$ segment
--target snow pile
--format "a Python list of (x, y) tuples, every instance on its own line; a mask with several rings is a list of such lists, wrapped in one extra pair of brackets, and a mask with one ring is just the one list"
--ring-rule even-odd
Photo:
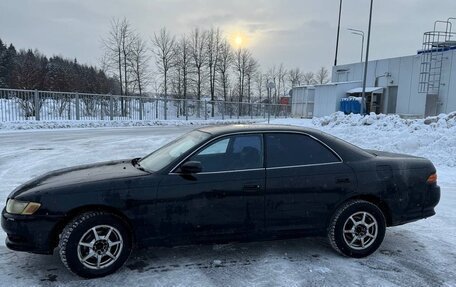
[(295, 119), (283, 120), (276, 120), (272, 123), (289, 124), (310, 127), (318, 129), (343, 139), (362, 148), (409, 154), (424, 157), (430, 159), (436, 166), (451, 167), (456, 167), (456, 112), (441, 115), (424, 119), (403, 119), (396, 115), (381, 115), (372, 114), (364, 116), (357, 114), (346, 115), (340, 112), (328, 116), (311, 120), (299, 120)]
[(0, 130), (19, 130), (42, 129), (51, 129), (74, 128), (89, 128), (112, 127), (124, 127), (145, 126), (143, 127), (152, 126), (170, 126), (213, 125), (236, 124), (250, 124), (258, 122), (258, 120), (246, 119), (228, 119), (226, 120), (165, 120), (140, 121), (138, 120), (124, 120), (102, 121), (97, 120), (65, 121), (26, 121), (4, 122), (0, 122)]
[(436, 128), (451, 128), (456, 126), (456, 111), (449, 114), (440, 114), (439, 116), (431, 117), (424, 119), (403, 119), (398, 115), (390, 115), (370, 113), (369, 115), (352, 114), (346, 115), (342, 112), (337, 112), (327, 116), (313, 119), (312, 123), (317, 126), (326, 127), (324, 126), (332, 127), (340, 125), (349, 126), (373, 126), (376, 128), (384, 130), (388, 130), (400, 128), (410, 128), (411, 130), (415, 130), (428, 127), (435, 129)]

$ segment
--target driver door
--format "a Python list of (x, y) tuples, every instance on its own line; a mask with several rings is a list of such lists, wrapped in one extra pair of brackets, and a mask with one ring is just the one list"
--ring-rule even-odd
[(223, 137), (214, 140), (185, 160), (182, 164), (189, 161), (196, 161), (201, 163), (202, 171), (194, 174), (182, 174), (178, 168), (172, 173), (164, 177), (158, 188), (158, 199), (157, 209), (159, 232), (162, 236), (185, 241), (199, 238), (214, 237), (222, 235), (241, 236), (251, 235), (262, 230), (264, 226), (264, 204), (265, 170), (263, 166), (263, 136), (259, 134), (244, 134)]

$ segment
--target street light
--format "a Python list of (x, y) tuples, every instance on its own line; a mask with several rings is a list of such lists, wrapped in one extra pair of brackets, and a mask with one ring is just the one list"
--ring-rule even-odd
[(370, 42), (371, 28), (372, 16), (373, 0), (371, 0), (370, 7), (369, 21), (368, 28), (367, 44), (366, 49), (366, 53), (364, 71), (363, 85), (362, 92), (362, 97), (361, 114), (364, 114), (365, 97), (366, 83), (367, 72), (368, 64), (369, 50)]
[(360, 62), (364, 61), (363, 60), (363, 56), (364, 42), (364, 32), (361, 30), (354, 29), (350, 28), (348, 28), (349, 32), (350, 30), (352, 34), (358, 35), (362, 37), (361, 50), (361, 58)]

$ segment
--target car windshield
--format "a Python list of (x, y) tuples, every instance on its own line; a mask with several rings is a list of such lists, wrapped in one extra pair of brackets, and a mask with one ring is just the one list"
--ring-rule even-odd
[(186, 134), (179, 138), (173, 141), (153, 152), (139, 161), (139, 165), (145, 170), (150, 172), (154, 172), (160, 170), (165, 167), (185, 153), (194, 147), (210, 137), (210, 134), (196, 130)]

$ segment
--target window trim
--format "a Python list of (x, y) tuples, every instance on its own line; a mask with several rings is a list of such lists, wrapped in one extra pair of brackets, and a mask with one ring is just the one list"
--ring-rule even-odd
[(267, 167), (266, 170), (286, 169), (291, 168), (309, 167), (312, 166), (318, 166), (329, 165), (340, 164), (343, 162), (332, 162), (328, 163), (319, 163), (313, 164), (295, 165), (284, 166), (272, 167)]
[[(175, 172), (180, 166), (183, 163), (189, 158), (211, 143), (221, 138), (236, 135), (252, 134), (256, 134), (260, 135), (262, 139), (263, 155), (263, 168), (246, 169), (236, 170), (232, 170), (212, 172), (202, 172), (197, 174), (203, 175), (206, 174), (229, 173), (240, 172), (244, 171), (265, 170), (276, 169), (293, 168), (310, 166), (314, 166), (336, 164), (342, 163), (344, 162), (342, 158), (337, 152), (325, 143), (319, 139), (312, 135), (305, 132), (295, 131), (280, 131), (262, 130), (254, 131), (234, 132), (221, 135), (217, 136), (203, 144), (181, 160), (171, 169), (168, 175), (182, 175), (182, 173)], [(267, 146), (265, 138), (267, 134), (271, 134), (273, 133), (279, 133), (298, 134), (307, 136), (315, 140), (324, 146), (332, 152), (340, 161), (336, 162), (323, 163), (300, 165), (289, 166), (271, 167), (266, 167), (267, 161), (266, 150)]]

